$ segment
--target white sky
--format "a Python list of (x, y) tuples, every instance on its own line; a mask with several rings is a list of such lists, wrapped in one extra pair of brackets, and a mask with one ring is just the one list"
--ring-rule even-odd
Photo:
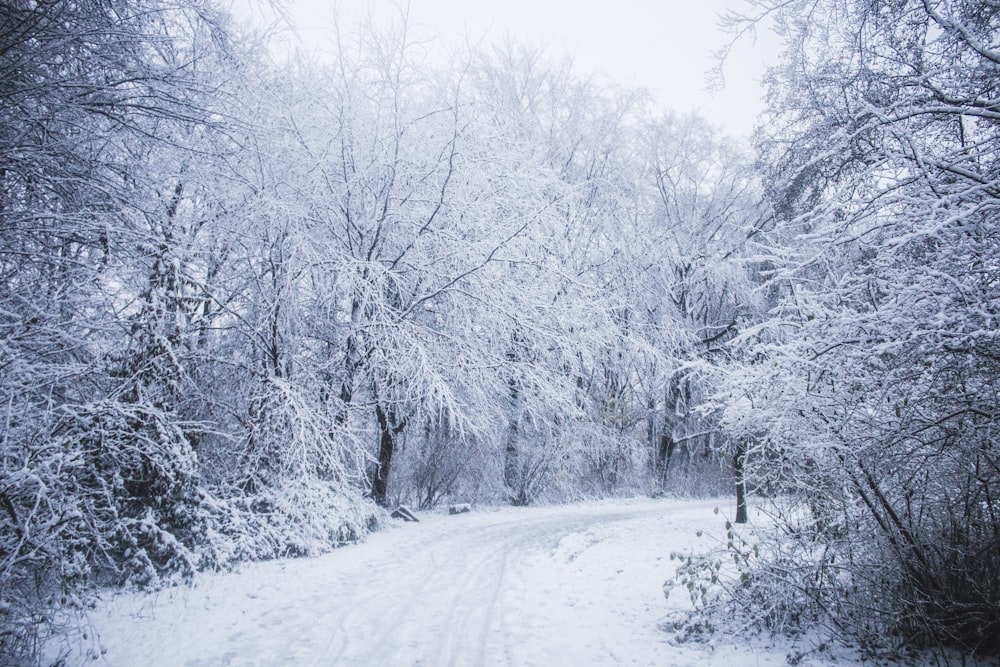
[[(572, 54), (578, 76), (600, 74), (617, 83), (649, 88), (659, 106), (681, 112), (696, 111), (730, 135), (748, 135), (763, 104), (760, 83), (766, 63), (774, 63), (778, 49), (777, 38), (761, 30), (755, 43), (745, 39), (735, 47), (724, 68), (725, 87), (718, 91), (707, 91), (707, 73), (714, 64), (713, 53), (729, 39), (718, 27), (719, 18), (728, 8), (741, 9), (741, 0), (410, 0), (410, 24), (419, 35), (438, 38), (451, 45), (483, 40), (484, 45), (510, 37), (536, 46), (544, 46), (552, 55)], [(236, 13), (259, 21), (274, 17), (268, 3), (282, 6), (295, 27), (295, 41), (305, 49), (322, 51), (336, 12), (346, 21), (372, 10), (378, 14), (392, 7), (387, 0), (231, 0)]]

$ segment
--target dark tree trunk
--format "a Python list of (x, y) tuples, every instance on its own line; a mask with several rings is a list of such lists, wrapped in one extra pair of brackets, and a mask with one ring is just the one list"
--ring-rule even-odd
[(385, 411), (380, 404), (376, 404), (375, 408), (380, 434), (380, 442), (377, 468), (374, 473), (372, 481), (372, 494), (375, 501), (382, 506), (387, 506), (388, 499), (387, 494), (390, 470), (396, 443), (396, 436), (404, 426), (395, 424), (395, 416), (392, 410)]
[(508, 498), (512, 505), (524, 505), (524, 494), (521, 479), (518, 451), (513, 434), (508, 439), (505, 451), (504, 468), (504, 482), (508, 492)]
[[(518, 384), (512, 376), (508, 381), (511, 412), (509, 419), (507, 439), (504, 460), (504, 483), (508, 493), (508, 500), (513, 505), (524, 505), (526, 500), (518, 449), (519, 417), (518, 413), (519, 405), (519, 393)], [(511, 363), (516, 362), (517, 356), (514, 351), (508, 351), (507, 358)]]
[(665, 484), (670, 464), (676, 445), (676, 443), (671, 436), (664, 434), (660, 436), (660, 441), (657, 454), (658, 466), (658, 471), (661, 485)]
[(740, 443), (737, 447), (734, 459), (734, 466), (737, 508), (736, 512), (735, 523), (748, 523), (748, 518), (745, 478), (744, 473), (744, 460), (746, 453), (746, 444)]

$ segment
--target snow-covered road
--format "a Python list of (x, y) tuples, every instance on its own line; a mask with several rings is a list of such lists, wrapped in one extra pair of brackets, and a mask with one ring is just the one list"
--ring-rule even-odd
[[(93, 615), (90, 645), (97, 636), (104, 655), (96, 663), (115, 666), (320, 665), (469, 665), (727, 665), (784, 664), (783, 651), (672, 646), (659, 626), (671, 609), (685, 600), (665, 600), (660, 586), (675, 571), (669, 552), (710, 547), (695, 531), (722, 533), (723, 516), (712, 511), (721, 501), (637, 500), (525, 509), (482, 510), (462, 515), (424, 514), (419, 524), (399, 524), (365, 541), (319, 558), (275, 561), (244, 566), (239, 572), (204, 576), (194, 588), (171, 589), (156, 596), (123, 595), (111, 600)], [(84, 662), (78, 652), (68, 663)]]

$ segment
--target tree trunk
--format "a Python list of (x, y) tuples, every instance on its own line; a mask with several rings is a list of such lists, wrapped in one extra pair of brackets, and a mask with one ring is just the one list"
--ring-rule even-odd
[(382, 506), (387, 506), (387, 491), (392, 459), (395, 447), (395, 436), (403, 427), (395, 425), (395, 416), (393, 410), (385, 411), (380, 404), (376, 404), (375, 408), (380, 434), (380, 443), (378, 457), (378, 464), (372, 479), (372, 494), (375, 501)]
[[(523, 482), (518, 447), (520, 396), (516, 380), (512, 376), (508, 381), (511, 410), (508, 427), (507, 440), (505, 449), (503, 474), (509, 502), (514, 506), (526, 504), (525, 489)], [(509, 351), (506, 358), (513, 363), (518, 358), (514, 351)]]
[(658, 471), (661, 487), (666, 485), (667, 476), (670, 464), (676, 445), (676, 443), (670, 435), (664, 434), (660, 436), (660, 441), (657, 454)]
[(514, 434), (509, 435), (507, 444), (505, 449), (504, 470), (504, 482), (508, 492), (508, 498), (512, 505), (520, 505), (525, 504), (518, 451)]
[(736, 498), (737, 508), (736, 512), (735, 523), (748, 523), (748, 517), (745, 479), (744, 472), (744, 460), (746, 453), (746, 443), (740, 443), (737, 447), (734, 459), (734, 467), (736, 491)]

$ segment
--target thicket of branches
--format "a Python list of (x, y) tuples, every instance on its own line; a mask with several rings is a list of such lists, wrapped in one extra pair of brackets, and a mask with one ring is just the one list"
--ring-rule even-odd
[[(383, 508), (402, 501), (429, 508), (445, 499), (524, 503), (619, 493), (717, 493), (733, 486), (780, 497), (775, 531), (755, 550), (732, 545), (742, 575), (727, 589), (731, 599), (771, 628), (823, 622), (840, 638), (878, 648), (894, 641), (996, 653), (1000, 595), (997, 406), (999, 10), (993, 2), (806, 0), (749, 3), (775, 21), (789, 48), (771, 77), (771, 109), (758, 139), (757, 163), (698, 119), (654, 114), (641, 92), (601, 88), (561, 63), (515, 45), (442, 57), (399, 16), (332, 37), (330, 60), (275, 65), (259, 42), (206, 2), (17, 0), (0, 6), (0, 606), (0, 657), (28, 662), (64, 616), (84, 610), (95, 586), (160, 586), (242, 560), (311, 554), (357, 539), (382, 522)], [(719, 580), (708, 560), (681, 573)]]
[(86, 611), (94, 588), (110, 585), (157, 587), (242, 560), (315, 553), (358, 538), (382, 521), (381, 507), (405, 500), (428, 508), (446, 498), (516, 503), (614, 493), (719, 491), (729, 479), (717, 429), (694, 409), (707, 391), (700, 365), (753, 307), (742, 245), (757, 221), (757, 188), (747, 158), (728, 148), (700, 120), (653, 116), (640, 93), (599, 88), (558, 63), (515, 45), (434, 65), (424, 41), (409, 34), (404, 14), (335, 38), (332, 63), (274, 65), (257, 42), (207, 2), (17, 0), (0, 8), (0, 388), (0, 654), (3, 662), (28, 663), (67, 617)]
[[(774, 217), (767, 283), (774, 306), (769, 317), (734, 341), (740, 352), (721, 372), (728, 390), (716, 397), (730, 438), (746, 443), (747, 478), (783, 495), (775, 510), (775, 529), (756, 550), (730, 543), (743, 578), (728, 592), (747, 615), (771, 627), (802, 629), (820, 622), (835, 636), (879, 652), (917, 646), (996, 655), (1000, 650), (1000, 461), (998, 400), (1000, 285), (1000, 6), (992, 2), (941, 0), (879, 2), (811, 1), (753, 3), (760, 14), (775, 21), (788, 46), (783, 63), (771, 72), (768, 120), (758, 135), (761, 167)], [(705, 562), (685, 571), (691, 581)]]

